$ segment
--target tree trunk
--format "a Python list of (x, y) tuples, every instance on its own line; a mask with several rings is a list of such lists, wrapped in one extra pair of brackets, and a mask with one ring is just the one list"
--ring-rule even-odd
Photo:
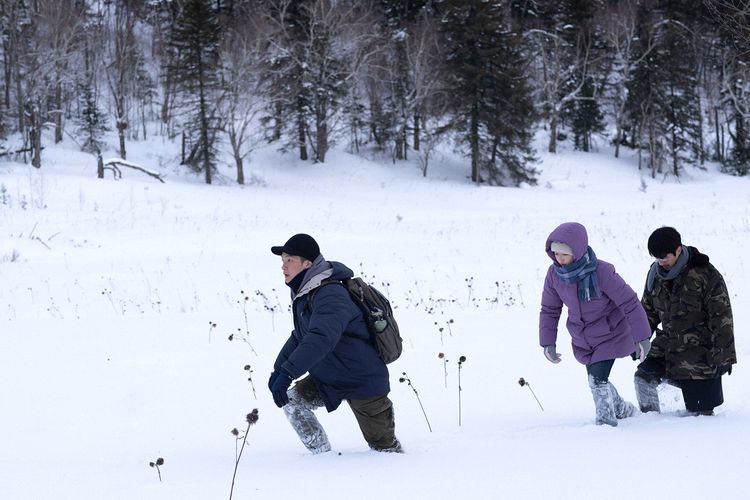
[(620, 145), (623, 139), (622, 134), (622, 128), (619, 122), (619, 120), (616, 124), (616, 129), (615, 150), (614, 157), (619, 158)]
[(420, 150), (420, 132), (421, 134), (420, 127), (421, 125), (419, 112), (415, 112), (413, 119), (414, 123), (413, 136), (413, 148), (416, 152)]
[(283, 121), (282, 117), (283, 113), (283, 109), (281, 101), (278, 100), (274, 102), (274, 124), (272, 136), (272, 142), (280, 140), (282, 135), (282, 125)]
[(235, 152), (235, 156), (234, 154), (237, 170), (237, 183), (241, 185), (245, 184), (244, 168), (242, 156)]
[(18, 128), (19, 132), (23, 135), (25, 131), (26, 127), (25, 115), (24, 110), (24, 95), (22, 89), (22, 85), (19, 68), (18, 62), (16, 61), (15, 71), (16, 89), (16, 94), (18, 114)]
[(57, 76), (57, 81), (55, 85), (55, 121), (54, 139), (55, 145), (63, 141), (63, 116), (62, 109), (63, 105), (62, 94), (62, 83), (61, 81), (62, 77), (58, 71)]
[(31, 113), (32, 115), (30, 119), (31, 122), (30, 137), (32, 149), (32, 165), (36, 168), (41, 168), (41, 124), (40, 109), (35, 105), (33, 104)]
[(395, 160), (404, 160), (404, 152), (403, 127), (400, 126), (395, 138), (394, 151), (393, 159), (395, 164)]
[(171, 97), (171, 87), (172, 87), (170, 71), (167, 71), (165, 79), (164, 88), (164, 96), (161, 111), (161, 120), (164, 125), (168, 125), (170, 121), (170, 107), (169, 105)]
[(316, 118), (316, 160), (324, 164), (328, 148), (328, 133), (326, 117), (326, 110), (325, 103), (324, 103), (319, 105), (319, 106)]
[(11, 103), (10, 96), (10, 92), (12, 77), (12, 73), (13, 59), (11, 51), (11, 45), (8, 38), (4, 36), (3, 45), (4, 80), (5, 81), (4, 90), (4, 100), (6, 109), (10, 109)]
[(557, 145), (557, 138), (558, 118), (555, 112), (553, 110), (553, 114), (550, 120), (550, 138), (548, 148), (548, 153), (556, 153)]
[(675, 131), (673, 127), (671, 136), (672, 148), (671, 146), (672, 151), (672, 155), (673, 173), (675, 177), (679, 177), (679, 153), (677, 147), (677, 136)]
[(716, 160), (723, 163), (723, 160), (721, 146), (719, 118), (718, 111), (718, 105), (714, 109), (715, 130), (716, 138)]
[(186, 135), (184, 131), (183, 131), (181, 135), (181, 164), (185, 164), (186, 160)]
[(308, 155), (306, 145), (306, 125), (304, 117), (303, 103), (302, 103), (301, 99), (297, 99), (297, 127), (298, 135), (297, 137), (299, 150), (300, 160), (306, 161), (308, 159)]
[(104, 166), (102, 157), (99, 153), (99, 155), (97, 155), (97, 176), (100, 180), (104, 178)]
[(205, 180), (206, 184), (212, 184), (212, 179), (209, 140), (209, 135), (208, 131), (209, 125), (207, 116), (205, 92), (202, 72), (202, 68), (199, 72), (199, 91), (200, 107), (201, 137), (201, 144), (204, 168), (205, 172)]
[(119, 142), (120, 155), (122, 159), (127, 159), (126, 154), (125, 129), (127, 128), (127, 124), (122, 122), (118, 121), (117, 125)]
[(705, 152), (704, 139), (703, 132), (704, 134), (703, 117), (702, 106), (700, 97), (696, 95), (696, 99), (698, 111), (697, 115), (698, 117), (698, 133), (699, 149), (698, 153), (699, 157), (699, 162), (702, 168), (705, 166)]
[(118, 134), (120, 155), (121, 159), (127, 159), (126, 156), (125, 132), (129, 126), (125, 112), (125, 104), (124, 97), (121, 93), (123, 86), (121, 85), (117, 90), (118, 96), (115, 97), (116, 126)]
[(471, 160), (471, 181), (477, 184), (481, 182), (479, 167), (480, 164), (479, 159), (479, 125), (478, 106), (475, 102), (473, 106), (470, 119), (470, 138)]

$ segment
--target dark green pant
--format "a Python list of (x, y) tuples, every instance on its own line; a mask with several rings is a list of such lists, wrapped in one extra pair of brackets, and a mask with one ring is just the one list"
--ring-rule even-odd
[[(401, 448), (395, 436), (395, 423), (393, 405), (386, 395), (360, 400), (347, 400), (358, 422), (361, 431), (365, 439), (371, 448), (377, 450), (389, 450), (395, 447)], [(307, 376), (296, 383), (290, 391), (290, 403), (295, 406), (301, 403), (310, 410), (324, 406), (322, 399), (311, 377)]]
[(357, 420), (362, 433), (371, 448), (378, 450), (383, 450), (393, 448), (399, 446), (395, 436), (395, 422), (392, 402), (386, 395), (377, 397), (361, 400), (347, 400)]

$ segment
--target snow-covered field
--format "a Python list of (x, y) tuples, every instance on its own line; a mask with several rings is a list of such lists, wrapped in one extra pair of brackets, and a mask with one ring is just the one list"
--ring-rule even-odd
[[(250, 430), (237, 473), (233, 499), (393, 499), (692, 499), (745, 497), (750, 415), (747, 333), (750, 292), (750, 269), (743, 254), (750, 246), (750, 180), (693, 170), (682, 180), (642, 178), (630, 156), (616, 161), (609, 153), (542, 155), (540, 186), (516, 188), (478, 187), (467, 182), (468, 165), (451, 155), (436, 158), (425, 180), (415, 165), (371, 162), (336, 151), (325, 165), (301, 163), (270, 150), (259, 151), (249, 168), (255, 184), (236, 187), (228, 167), (217, 185), (206, 186), (168, 162), (174, 146), (159, 141), (130, 145), (130, 160), (164, 173), (166, 184), (127, 169), (120, 181), (96, 179), (94, 158), (65, 147), (47, 147), (42, 169), (0, 162), (0, 314), (4, 322), (0, 336), (0, 499), (228, 499), (239, 442), (230, 430), (246, 431), (245, 414), (258, 407), (260, 419)], [(645, 242), (653, 228), (672, 224), (724, 272), (734, 307), (739, 364), (724, 385), (726, 402), (713, 417), (684, 417), (679, 391), (664, 388), (664, 413), (635, 416), (614, 428), (594, 426), (594, 410), (583, 366), (574, 361), (562, 322), (558, 344), (564, 363), (555, 366), (545, 361), (537, 340), (538, 307), (544, 273), (550, 262), (542, 249), (547, 235), (558, 223), (571, 220), (587, 225), (591, 245), (640, 295), (650, 261)], [(395, 307), (406, 345), (402, 358), (390, 366), (398, 435), (408, 453), (399, 456), (369, 451), (346, 404), (333, 414), (318, 413), (336, 452), (310, 457), (271, 398), (265, 384), (274, 359), (290, 330), (289, 299), (277, 258), (269, 250), (298, 231), (314, 235), (327, 259), (341, 261), (385, 291)], [(616, 361), (611, 378), (625, 398), (634, 402), (634, 361)], [(398, 381), (405, 371), (417, 390), (432, 429), (431, 433), (412, 388)], [(468, 358), (461, 368), (461, 426), (459, 422), (458, 357)], [(527, 380), (544, 409), (518, 380)], [(165, 461), (158, 471), (148, 465), (161, 456)]]

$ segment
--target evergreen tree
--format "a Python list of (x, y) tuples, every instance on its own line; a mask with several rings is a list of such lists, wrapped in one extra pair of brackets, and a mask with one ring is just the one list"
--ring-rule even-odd
[(517, 35), (507, 30), (504, 12), (507, 6), (502, 2), (444, 0), (438, 4), (442, 14), (447, 59), (446, 64), (447, 85), (446, 94), (451, 96), (448, 106), (451, 119), (450, 128), (458, 134), (460, 142), (468, 146), (468, 155), (471, 160), (471, 180), (477, 183), (487, 180), (497, 184), (533, 182), (536, 171), (528, 165), (534, 159), (530, 145), (534, 114)]
[(283, 129), (288, 140), (284, 145), (298, 145), (301, 159), (308, 159), (306, 140), (311, 148), (315, 162), (324, 162), (336, 131), (334, 127), (343, 107), (352, 105), (345, 100), (369, 52), (364, 50), (373, 38), (369, 13), (361, 2), (322, 0), (272, 0), (269, 19), (275, 30), (268, 57), (269, 76), (266, 88), (272, 105), (271, 114), (265, 122), (274, 124), (273, 137), (281, 137)]
[(667, 25), (662, 54), (661, 52), (663, 73), (665, 78), (662, 83), (665, 87), (665, 100), (661, 104), (667, 125), (667, 142), (672, 175), (679, 176), (684, 164), (694, 164), (701, 159), (701, 118), (695, 68), (697, 64), (692, 44), (696, 42), (691, 33), (678, 23), (672, 22)]
[(90, 74), (79, 86), (78, 92), (80, 103), (81, 114), (78, 120), (78, 136), (82, 139), (81, 150), (96, 155), (100, 155), (104, 145), (103, 139), (104, 133), (108, 130), (105, 118), (97, 103), (97, 96)]
[(169, 72), (182, 98), (181, 106), (185, 114), (184, 130), (194, 147), (187, 162), (200, 166), (204, 173), (206, 183), (211, 184), (214, 165), (216, 128), (215, 107), (219, 85), (218, 80), (220, 28), (217, 15), (212, 8), (212, 2), (208, 0), (187, 0), (179, 13), (170, 35), (170, 44), (174, 52), (174, 59)]
[[(652, 177), (668, 165), (672, 174), (679, 177), (685, 164), (693, 164), (702, 159), (702, 120), (698, 93), (696, 44), (701, 42), (690, 27), (693, 23), (690, 2), (659, 0), (653, 14), (649, 14), (645, 5), (640, 13), (644, 31), (648, 28), (646, 23), (659, 24), (654, 52), (639, 62), (629, 89), (629, 109), (641, 133), (647, 135)], [(658, 16), (654, 20), (651, 15)]]
[(99, 62), (98, 51), (91, 49), (100, 43), (100, 26), (101, 17), (92, 11), (86, 11), (86, 21), (82, 28), (79, 38), (83, 48), (82, 56), (83, 72), (76, 84), (79, 114), (76, 119), (77, 125), (76, 135), (81, 141), (81, 150), (95, 155), (100, 159), (102, 150), (105, 146), (103, 139), (104, 133), (108, 130), (105, 117), (99, 106), (100, 94), (98, 90), (96, 69)]
[(601, 0), (565, 0), (558, 3), (560, 21), (565, 28), (560, 32), (566, 40), (566, 46), (572, 48), (575, 54), (586, 54), (585, 59), (575, 62), (581, 69), (571, 74), (569, 79), (561, 89), (561, 101), (566, 94), (572, 96), (564, 102), (563, 118), (569, 120), (573, 134), (575, 148), (587, 152), (591, 149), (592, 135), (605, 131), (604, 117), (600, 107), (603, 83), (606, 79), (605, 56), (606, 48), (602, 34), (594, 20), (595, 14), (601, 6)]
[[(130, 116), (131, 98), (148, 93), (152, 84), (142, 78), (146, 75), (143, 69), (143, 54), (138, 42), (137, 31), (139, 18), (142, 14), (141, 0), (116, 0), (113, 5), (105, 5), (103, 22), (106, 33), (106, 40), (107, 49), (103, 55), (106, 79), (112, 97), (115, 122), (119, 141), (119, 150), (121, 158), (126, 159), (126, 131), (132, 126)], [(142, 84), (147, 87), (142, 90), (137, 88), (136, 84)]]
[(270, 0), (264, 13), (272, 28), (271, 41), (267, 57), (267, 65), (268, 71), (264, 83), (265, 93), (270, 102), (269, 113), (262, 120), (270, 130), (269, 138), (272, 142), (284, 139), (282, 150), (297, 148), (300, 160), (308, 160), (307, 139), (309, 132), (310, 109), (312, 100), (310, 87), (304, 83), (306, 70), (304, 63), (305, 27), (309, 25), (309, 19), (304, 8), (304, 0)]
[(633, 141), (639, 152), (639, 168), (644, 167), (641, 153), (645, 148), (648, 153), (648, 166), (653, 176), (662, 171), (664, 150), (662, 139), (666, 133), (666, 126), (660, 103), (665, 101), (665, 90), (662, 85), (661, 62), (658, 51), (660, 44), (660, 31), (652, 27), (662, 24), (654, 11), (655, 2), (646, 0), (639, 6), (637, 14), (637, 41), (630, 54), (632, 71), (630, 79), (627, 83), (627, 95), (626, 110), (631, 122), (633, 133)]
[[(384, 35), (389, 42), (387, 53), (388, 74), (387, 85), (381, 87), (387, 93), (385, 117), (391, 118), (390, 122), (381, 127), (386, 136), (393, 142), (394, 159), (398, 160), (407, 159), (407, 135), (409, 127), (408, 123), (411, 118), (414, 129), (419, 127), (419, 114), (413, 101), (415, 93), (410, 76), (409, 47), (409, 38), (414, 35), (412, 31), (419, 20), (419, 16), (427, 6), (427, 0), (379, 0), (385, 22)], [(415, 138), (415, 144), (418, 144), (418, 134)]]
[(573, 132), (575, 149), (587, 152), (591, 151), (592, 143), (592, 135), (596, 133), (601, 133), (606, 129), (605, 125), (604, 116), (599, 105), (597, 93), (595, 91), (596, 84), (592, 78), (585, 78), (581, 92), (581, 98), (577, 99), (572, 103), (570, 112), (571, 126)]
[(731, 87), (724, 91), (727, 111), (732, 121), (733, 129), (730, 133), (733, 143), (729, 156), (725, 163), (724, 168), (727, 172), (740, 176), (744, 176), (750, 173), (750, 133), (748, 121), (750, 114), (750, 83), (744, 77), (749, 76), (750, 72), (740, 66), (732, 79)]

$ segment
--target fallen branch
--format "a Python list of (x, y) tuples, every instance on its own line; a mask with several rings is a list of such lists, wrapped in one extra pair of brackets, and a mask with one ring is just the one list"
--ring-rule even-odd
[(19, 149), (14, 151), (10, 151), (6, 150), (0, 151), (0, 156), (4, 156), (17, 155), (23, 153), (29, 153), (33, 152), (33, 148), (25, 148), (23, 149)]
[(158, 180), (163, 183), (165, 183), (160, 174), (135, 164), (119, 159), (110, 159), (104, 162), (104, 169), (112, 170), (114, 178), (117, 180), (123, 176), (119, 167), (125, 167), (140, 171)]

